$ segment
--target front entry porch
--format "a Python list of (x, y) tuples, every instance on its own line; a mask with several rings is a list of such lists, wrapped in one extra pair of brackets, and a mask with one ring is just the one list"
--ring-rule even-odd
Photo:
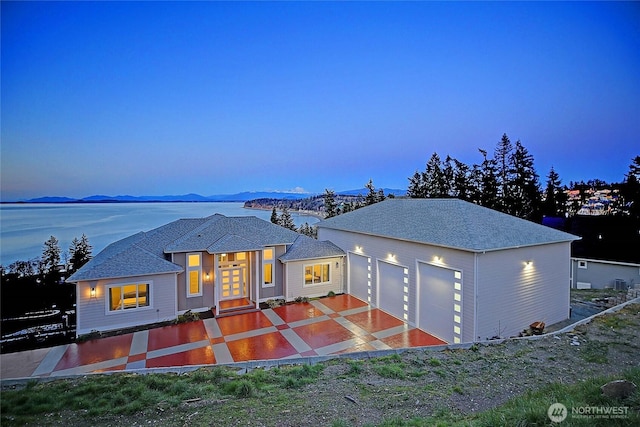
[(258, 310), (258, 289), (256, 285), (259, 281), (259, 270), (255, 264), (260, 262), (260, 256), (258, 251), (246, 251), (242, 252), (221, 253), (215, 255), (215, 264), (216, 272), (215, 276), (214, 303), (213, 315), (219, 317), (250, 312)]
[(244, 297), (242, 298), (230, 299), (219, 301), (219, 311), (214, 308), (213, 313), (214, 315), (219, 318), (233, 315), (249, 313), (259, 311), (259, 308), (257, 308), (256, 303), (250, 300), (249, 298)]

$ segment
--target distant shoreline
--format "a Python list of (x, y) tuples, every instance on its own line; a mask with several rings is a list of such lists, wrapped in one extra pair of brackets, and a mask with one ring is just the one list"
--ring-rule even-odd
[[(307, 216), (311, 216), (321, 220), (325, 219), (325, 218), (324, 214), (317, 211), (303, 210), (290, 210), (291, 214), (295, 214)], [(270, 211), (274, 208), (272, 207), (250, 207), (244, 206), (244, 208), (250, 210)]]

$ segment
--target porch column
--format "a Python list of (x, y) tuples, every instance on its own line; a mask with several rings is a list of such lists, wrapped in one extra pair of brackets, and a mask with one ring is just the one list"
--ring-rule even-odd
[(215, 317), (218, 317), (220, 312), (219, 295), (219, 286), (218, 279), (219, 281), (218, 254), (213, 254), (213, 270), (214, 278), (213, 276), (214, 295)]
[(260, 295), (259, 291), (261, 286), (262, 268), (262, 260), (261, 251), (255, 251), (256, 264), (255, 273), (255, 293), (254, 298), (255, 308), (259, 310), (259, 303)]

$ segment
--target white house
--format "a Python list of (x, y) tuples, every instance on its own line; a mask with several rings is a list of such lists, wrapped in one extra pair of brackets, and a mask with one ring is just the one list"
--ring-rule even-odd
[(450, 343), (479, 341), (498, 337), (514, 336), (536, 321), (543, 321), (548, 325), (565, 320), (570, 316), (570, 269), (571, 243), (576, 236), (457, 199), (388, 199), (382, 202), (322, 221), (318, 226), (318, 239), (331, 241), (347, 253), (347, 292)]

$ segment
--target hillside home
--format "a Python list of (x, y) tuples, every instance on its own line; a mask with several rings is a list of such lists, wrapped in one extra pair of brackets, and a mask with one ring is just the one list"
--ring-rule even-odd
[(255, 217), (229, 217), (217, 214), (205, 218), (181, 219), (146, 232), (141, 232), (111, 244), (66, 280), (77, 284), (77, 336), (94, 331), (105, 331), (171, 320), (188, 310), (195, 312), (213, 310), (216, 316), (237, 312), (243, 309), (258, 309), (260, 302), (278, 298), (292, 300), (300, 296), (312, 297), (325, 295), (330, 291), (343, 292), (343, 268), (345, 253), (332, 243), (315, 240)]
[(579, 237), (457, 199), (388, 199), (382, 202), (322, 221), (318, 226), (318, 238), (331, 241), (347, 253), (347, 292), (417, 327), (450, 343), (479, 341), (499, 337), (515, 336), (538, 320), (548, 325), (565, 320), (570, 317), (570, 271), (571, 242)]

